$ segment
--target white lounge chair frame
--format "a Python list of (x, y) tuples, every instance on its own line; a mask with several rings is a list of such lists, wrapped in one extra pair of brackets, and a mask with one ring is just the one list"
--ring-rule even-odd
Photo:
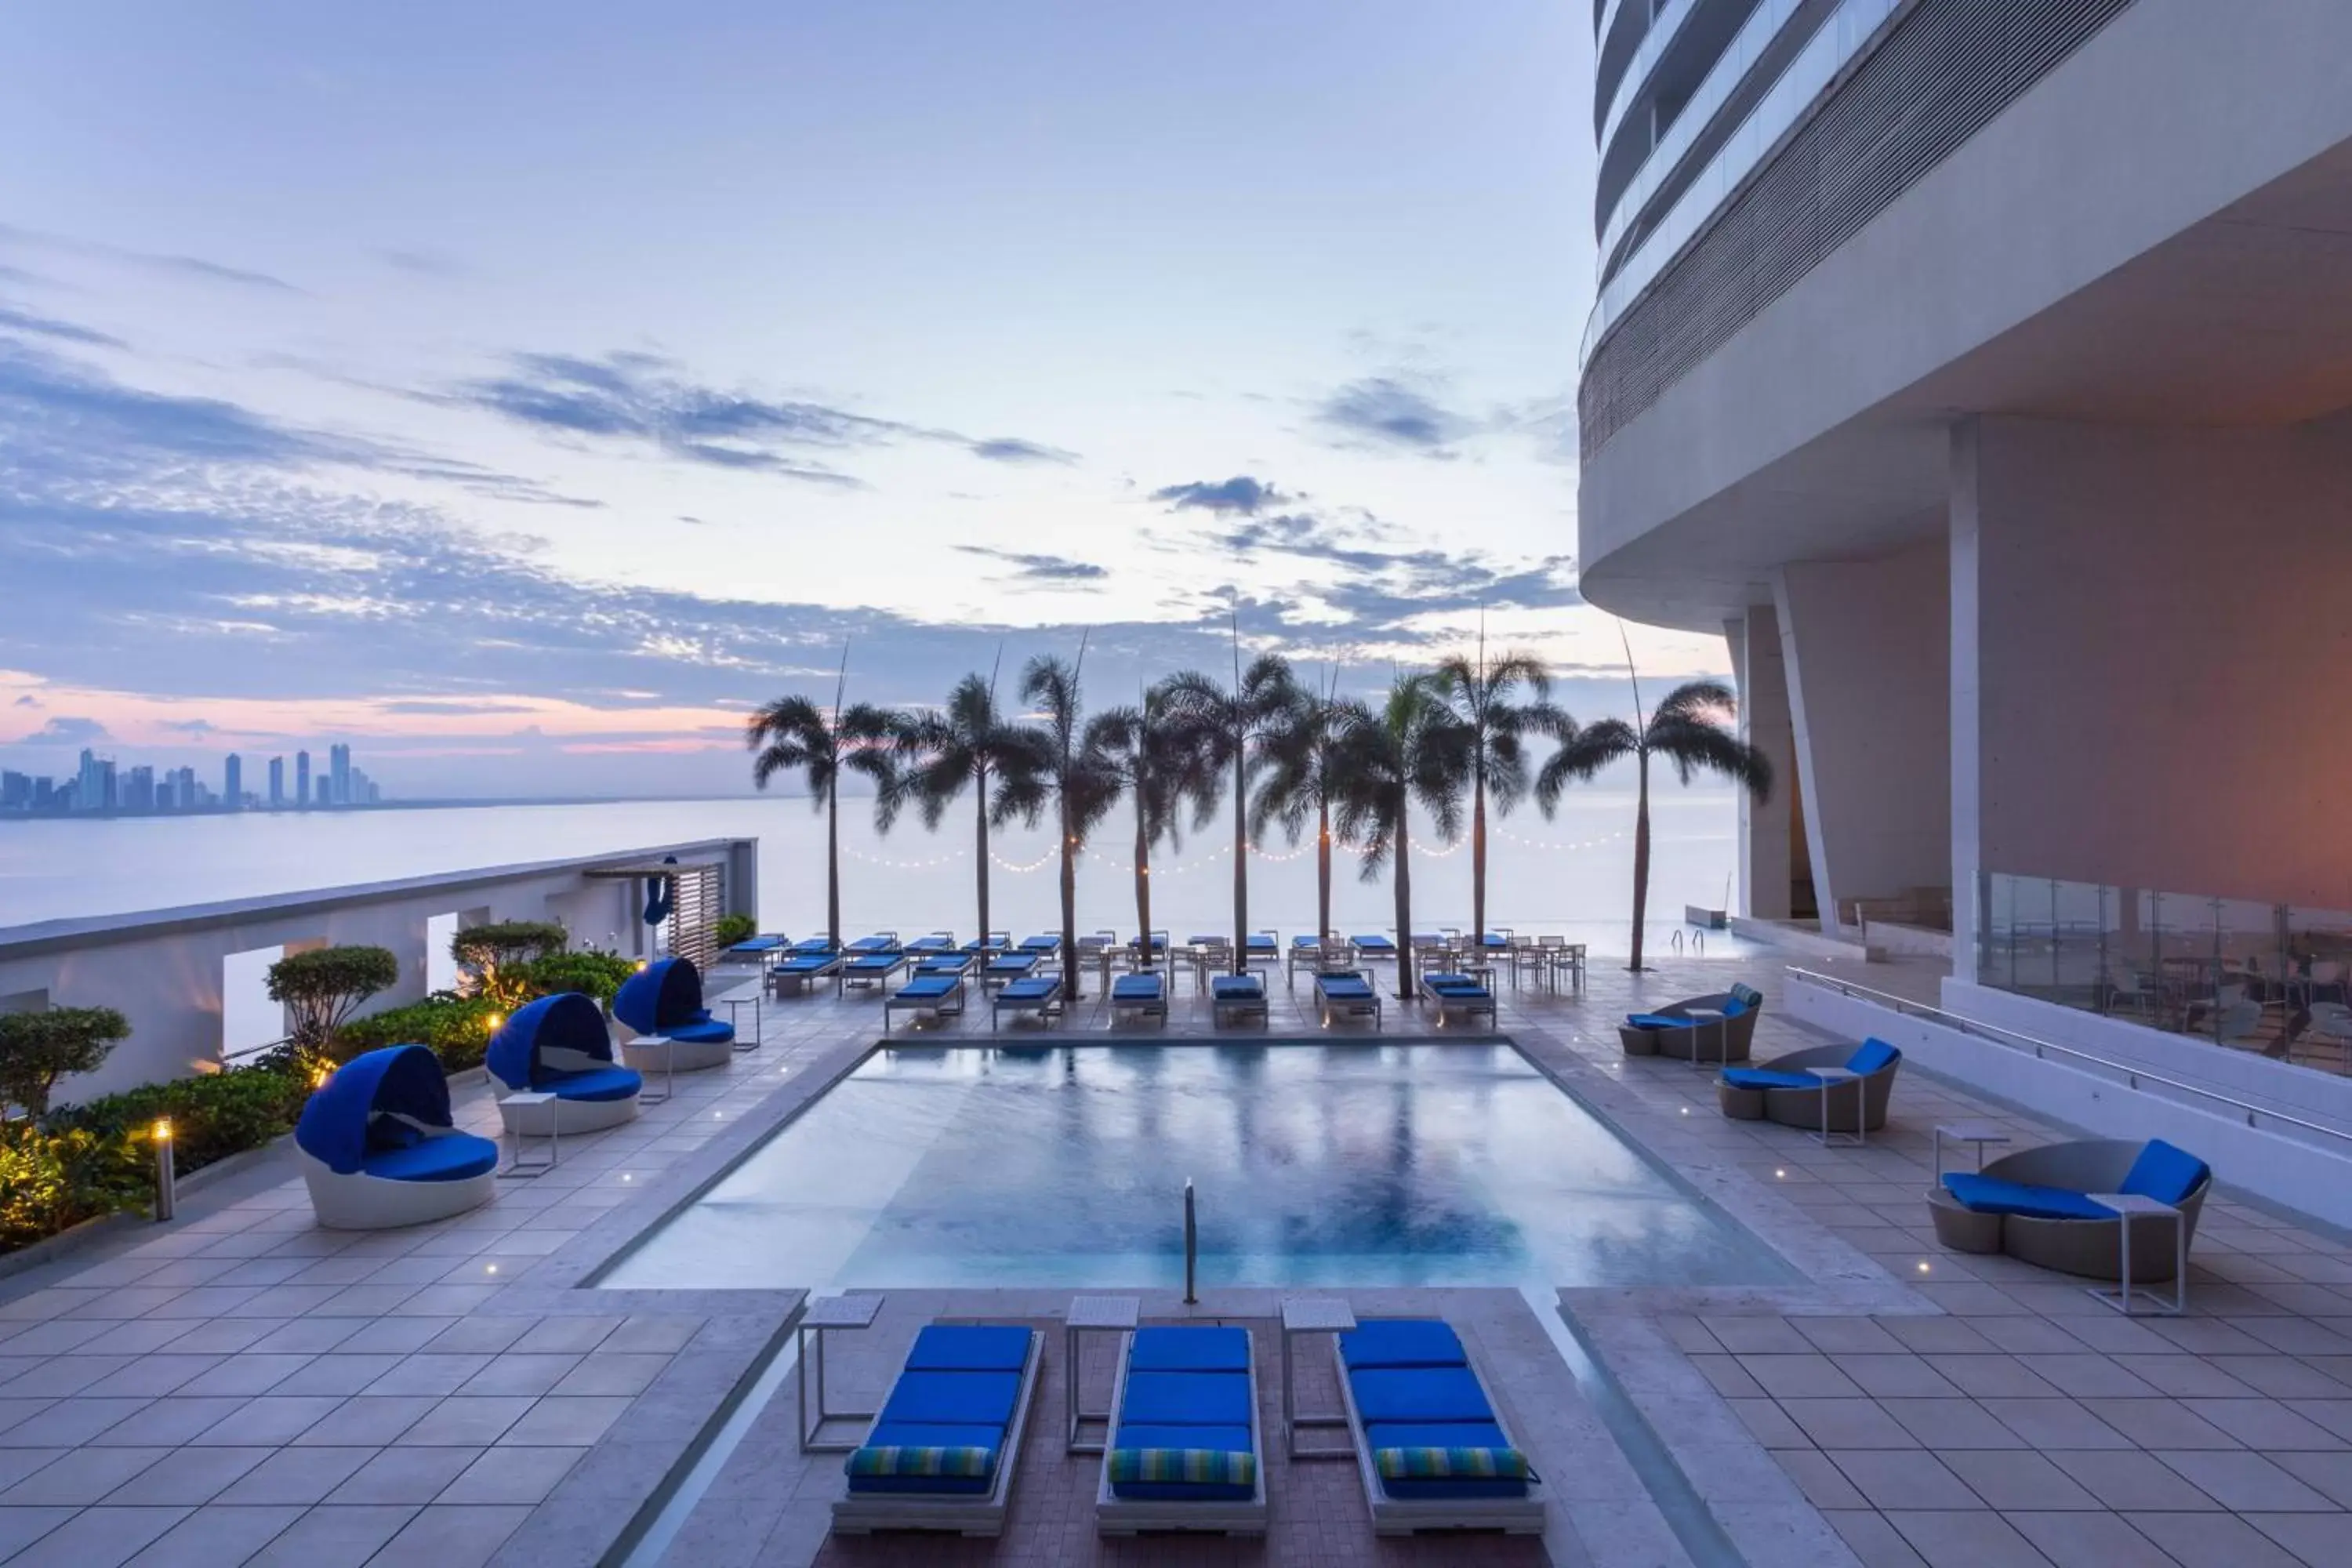
[(1323, 1026), (1328, 1027), (1336, 1016), (1361, 1017), (1369, 1012), (1376, 1031), (1383, 1026), (1383, 1000), (1377, 986), (1367, 983), (1370, 994), (1368, 998), (1333, 998), (1321, 984), (1325, 976), (1318, 975), (1316, 988), (1316, 997), (1319, 1021)]
[[(1345, 1414), (1358, 1458), (1359, 1472), (1377, 1535), (1392, 1536), (1443, 1530), (1496, 1530), (1514, 1534), (1540, 1534), (1545, 1527), (1546, 1502), (1541, 1481), (1531, 1475), (1524, 1498), (1390, 1499), (1386, 1496), (1361, 1415), (1334, 1334), (1332, 1346)], [(1465, 1361), (1494, 1415), (1495, 1424), (1513, 1447), (1519, 1446), (1511, 1426), (1465, 1342)]]
[[(845, 1473), (842, 1494), (832, 1504), (834, 1532), (862, 1535), (877, 1531), (952, 1531), (970, 1537), (1001, 1537), (1042, 1362), (1045, 1334), (1033, 1329), (1017, 1398), (992, 1489), (986, 1495), (931, 1496), (909, 1493), (856, 1493), (848, 1490)], [(868, 1436), (880, 1421), (878, 1413), (868, 1427)]]
[(1270, 1002), (1265, 988), (1263, 977), (1259, 977), (1259, 990), (1255, 995), (1219, 998), (1212, 988), (1212, 1027), (1223, 1027), (1231, 1016), (1255, 1016), (1262, 1023), (1270, 1023)]
[(1117, 994), (1115, 984), (1108, 989), (1108, 1010), (1113, 1022), (1123, 1013), (1135, 1013), (1156, 1018), (1160, 1026), (1164, 1028), (1168, 1018), (1169, 984), (1164, 978), (1154, 975), (1161, 983), (1158, 997), (1148, 999), (1120, 999)]
[(930, 977), (951, 978), (954, 983), (952, 989), (941, 996), (910, 998), (904, 995), (904, 987), (887, 995), (883, 1004), (883, 1033), (887, 1036), (890, 1033), (894, 1013), (902, 1011), (929, 1016), (934, 1018), (959, 1016), (964, 1012), (967, 999), (966, 980), (964, 974), (926, 976), (919, 964), (915, 979)]
[(379, 1230), (413, 1226), (462, 1214), (492, 1201), (497, 1188), (495, 1168), (472, 1177), (443, 1181), (402, 1181), (370, 1175), (363, 1171), (341, 1174), (298, 1146), (294, 1149), (298, 1165), (303, 1173), (319, 1225), (339, 1230)]
[(1167, 1499), (1121, 1499), (1113, 1494), (1109, 1476), (1110, 1462), (1121, 1412), (1134, 1335), (1122, 1334), (1117, 1353), (1117, 1371), (1110, 1406), (1110, 1426), (1105, 1436), (1096, 1505), (1098, 1533), (1126, 1537), (1144, 1531), (1195, 1531), (1260, 1537), (1266, 1532), (1268, 1519), (1266, 1483), (1269, 1459), (1261, 1422), (1255, 1334), (1247, 1335), (1250, 1351), (1247, 1371), (1252, 1445), (1256, 1459), (1254, 1495), (1244, 1500), (1192, 1500)]

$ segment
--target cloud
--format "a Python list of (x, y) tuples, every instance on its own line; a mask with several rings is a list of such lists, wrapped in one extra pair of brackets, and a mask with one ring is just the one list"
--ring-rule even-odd
[(1109, 575), (1108, 570), (1098, 564), (1045, 554), (1014, 552), (991, 547), (968, 544), (954, 546), (961, 552), (994, 560), (1016, 568), (1010, 577), (997, 579), (1041, 584), (1103, 580)]
[(1078, 455), (1063, 449), (1014, 437), (994, 437), (972, 442), (969, 448), (972, 455), (984, 460), (1015, 464), (1034, 464), (1074, 465), (1080, 460)]
[(0, 246), (40, 249), (249, 289), (299, 294), (305, 291), (275, 276), (187, 255), (149, 252), (0, 224)]
[(397, 270), (433, 278), (452, 278), (464, 276), (468, 271), (463, 263), (441, 252), (419, 248), (383, 247), (374, 253), (378, 258)]
[(216, 727), (208, 721), (201, 719), (183, 721), (166, 721), (160, 727), (193, 736), (203, 736), (216, 733)]
[(1315, 419), (1336, 432), (1344, 445), (1390, 449), (1441, 458), (1452, 458), (1454, 443), (1481, 428), (1478, 421), (1442, 406), (1427, 395), (1394, 377), (1378, 376), (1354, 382), (1335, 391), (1316, 409)]
[(18, 707), (37, 709), (43, 706), (39, 699), (30, 694), (26, 694), (18, 697), (13, 705)]
[(1255, 479), (1244, 474), (1218, 482), (1197, 481), (1171, 485), (1151, 492), (1151, 499), (1170, 504), (1171, 510), (1203, 510), (1216, 514), (1254, 516), (1265, 508), (1295, 499)]
[(415, 699), (386, 702), (380, 705), (380, 711), (393, 714), (440, 716), (489, 714), (520, 714), (537, 711), (530, 705), (487, 700), (478, 701), (461, 699)]
[(0, 330), (31, 333), (87, 345), (117, 348), (127, 347), (119, 338), (74, 323), (41, 315), (0, 302)]
[(106, 739), (109, 734), (104, 725), (92, 718), (59, 716), (51, 719), (39, 729), (20, 738), (15, 744), (32, 746), (83, 746)]

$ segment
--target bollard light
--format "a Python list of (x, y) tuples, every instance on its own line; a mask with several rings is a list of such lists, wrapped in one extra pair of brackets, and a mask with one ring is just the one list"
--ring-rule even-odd
[(155, 1152), (154, 1180), (155, 1184), (154, 1203), (155, 1218), (160, 1223), (171, 1220), (174, 1216), (175, 1198), (175, 1179), (171, 1121), (167, 1119), (158, 1119), (152, 1128), (152, 1137)]

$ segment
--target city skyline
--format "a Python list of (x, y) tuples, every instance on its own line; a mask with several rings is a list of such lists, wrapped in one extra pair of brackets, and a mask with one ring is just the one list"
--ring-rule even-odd
[(308, 748), (296, 751), (296, 791), (285, 790), (284, 755), (268, 758), (269, 786), (266, 793), (244, 788), (243, 752), (230, 752), (219, 758), (221, 784), (217, 791), (198, 777), (194, 765), (125, 764), (120, 758), (82, 748), (76, 771), (63, 778), (0, 768), (0, 816), (61, 816), (328, 809), (383, 804), (382, 785), (351, 762), (351, 746), (338, 742), (330, 747), (331, 770), (313, 782)]

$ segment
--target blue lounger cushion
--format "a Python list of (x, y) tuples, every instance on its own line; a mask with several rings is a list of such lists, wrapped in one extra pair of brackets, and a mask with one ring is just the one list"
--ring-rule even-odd
[(907, 1372), (1019, 1372), (1026, 1363), (1032, 1339), (1031, 1330), (1013, 1326), (929, 1324), (919, 1331), (904, 1366)]
[(2182, 1203), (2210, 1173), (2206, 1163), (2158, 1138), (2145, 1144), (2117, 1191), (2121, 1194), (2137, 1195), (2173, 1205)]
[(895, 1000), (914, 1002), (940, 1000), (954, 995), (958, 986), (957, 979), (953, 975), (919, 973), (895, 993)]
[(1200, 1327), (1144, 1327), (1135, 1331), (1128, 1362), (1131, 1372), (1246, 1372), (1250, 1363), (1249, 1331), (1239, 1327), (1203, 1326)]
[(2022, 1184), (1970, 1173), (1946, 1173), (1942, 1182), (1948, 1194), (1972, 1212), (2047, 1219), (2115, 1219), (2115, 1213), (2074, 1191)]
[(989, 960), (985, 967), (990, 973), (1024, 975), (1036, 967), (1037, 960), (1035, 954), (1021, 953), (1017, 954), (1001, 954)]
[(1505, 1447), (1510, 1446), (1499, 1425), (1491, 1421), (1433, 1423), (1366, 1423), (1366, 1437), (1372, 1449), (1431, 1447)]
[(539, 1088), (565, 1100), (600, 1102), (624, 1100), (638, 1093), (642, 1088), (642, 1076), (632, 1068), (610, 1067), (572, 1073), (547, 1075)]
[(1124, 1421), (1117, 1428), (1113, 1447), (1133, 1449), (1190, 1449), (1244, 1452), (1253, 1451), (1252, 1433), (1248, 1426), (1181, 1425), (1147, 1425)]
[(1371, 986), (1360, 976), (1351, 975), (1318, 976), (1318, 986), (1327, 996), (1340, 999), (1369, 999), (1374, 994)]
[(1735, 1088), (1749, 1089), (1811, 1089), (1820, 1088), (1823, 1080), (1807, 1075), (1764, 1068), (1729, 1068), (1720, 1072), (1721, 1081)]
[(1381, 1423), (1492, 1422), (1494, 1414), (1475, 1374), (1465, 1366), (1457, 1367), (1351, 1371), (1350, 1386), (1360, 1415), (1367, 1425)]
[(1636, 1014), (1628, 1016), (1627, 1022), (1633, 1027), (1646, 1029), (1686, 1028), (1694, 1026), (1694, 1021), (1690, 1018), (1664, 1015)]
[(1120, 1422), (1147, 1426), (1247, 1426), (1251, 1416), (1250, 1378), (1242, 1373), (1130, 1372), (1126, 1380)]
[(1059, 991), (1059, 980), (1052, 977), (1036, 977), (1015, 980), (1005, 985), (1000, 993), (1000, 1003), (1008, 1005), (1042, 1004), (1051, 1001)]
[(1373, 1458), (1383, 1492), (1391, 1498), (1427, 1500), (1525, 1496), (1532, 1471), (1523, 1452), (1506, 1445), (1410, 1447), (1375, 1447)]
[(1122, 1446), (1113, 1447), (1107, 1458), (1106, 1473), (1112, 1493), (1121, 1499), (1184, 1500), (1247, 1500), (1256, 1496), (1257, 1463), (1254, 1451), (1189, 1447), (1175, 1448), (1138, 1448)]
[(1003, 1425), (1009, 1422), (1017, 1402), (1021, 1379), (1018, 1372), (908, 1371), (900, 1375), (880, 1414), (882, 1420), (937, 1425)]
[(838, 961), (831, 952), (801, 954), (786, 960), (777, 965), (778, 971), (803, 973), (828, 972)]
[(1866, 1040), (1851, 1055), (1844, 1065), (1848, 1070), (1865, 1076), (1885, 1068), (1899, 1060), (1901, 1053), (1888, 1043), (1874, 1037)]
[(405, 1147), (367, 1152), (360, 1167), (367, 1175), (388, 1180), (423, 1182), (467, 1180), (496, 1168), (499, 1155), (497, 1142), (462, 1132), (422, 1139)]
[(1339, 1350), (1344, 1364), (1352, 1371), (1388, 1369), (1467, 1366), (1467, 1356), (1458, 1337), (1449, 1324), (1438, 1320), (1373, 1320), (1339, 1337)]
[(688, 1043), (715, 1043), (731, 1041), (736, 1036), (732, 1026), (723, 1021), (707, 1018), (701, 1021), (687, 1023), (669, 1027), (662, 1031), (670, 1039)]
[(1390, 951), (1395, 948), (1394, 941), (1385, 936), (1376, 935), (1360, 935), (1349, 939), (1352, 944), (1360, 949), (1374, 951)]
[(1212, 978), (1212, 996), (1216, 1001), (1240, 1001), (1263, 999), (1265, 993), (1264, 982), (1256, 975), (1220, 975)]
[(1724, 1002), (1719, 1009), (1727, 1020), (1743, 1016), (1748, 1011), (1748, 1005), (1737, 996), (1733, 996)]
[(864, 1444), (844, 1461), (852, 1492), (971, 1496), (991, 1491), (1005, 1437), (1005, 1428), (995, 1425), (966, 1426), (878, 1422)]
[(1129, 1001), (1139, 1002), (1160, 1000), (1164, 991), (1163, 982), (1158, 974), (1119, 976), (1113, 983), (1113, 1002)]

